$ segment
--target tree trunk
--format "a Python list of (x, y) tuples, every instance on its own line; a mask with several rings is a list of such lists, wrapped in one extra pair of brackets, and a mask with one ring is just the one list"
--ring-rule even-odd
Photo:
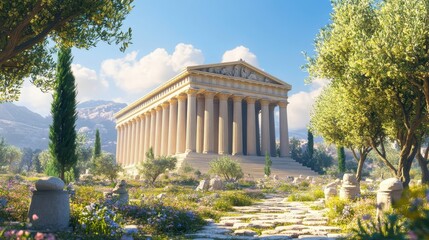
[(362, 172), (364, 164), (366, 157), (361, 154), (359, 158), (357, 170), (356, 174), (356, 178), (358, 182), (360, 182), (362, 178)]
[(422, 179), (421, 179), (423, 184), (429, 184), (429, 176), (428, 161), (422, 156), (420, 152), (416, 155), (418, 162), (422, 172)]

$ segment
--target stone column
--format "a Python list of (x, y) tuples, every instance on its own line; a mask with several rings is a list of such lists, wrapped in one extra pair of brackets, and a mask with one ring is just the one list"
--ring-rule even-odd
[(140, 136), (138, 152), (138, 157), (136, 163), (137, 164), (138, 164), (144, 159), (145, 149), (145, 144), (144, 139), (145, 141), (145, 135), (146, 131), (145, 128), (145, 124), (146, 118), (144, 114), (140, 115), (140, 131), (139, 138)]
[(131, 128), (131, 124), (130, 122), (126, 122), (124, 128), (125, 126), (124, 135), (125, 133), (124, 140), (124, 147), (123, 158), (122, 165), (125, 166), (126, 166), (129, 156), (129, 151), (130, 153), (129, 147)]
[(197, 100), (197, 122), (196, 129), (197, 127), (196, 138), (196, 151), (197, 153), (201, 153), (203, 152), (204, 138), (204, 117), (205, 101), (204, 96), (200, 95), (198, 95)]
[(150, 146), (151, 128), (151, 114), (150, 112), (146, 112), (145, 114), (146, 118), (145, 123), (145, 136), (144, 145), (143, 159), (146, 159), (146, 152), (149, 150)]
[(140, 119), (141, 118), (137, 117), (135, 119), (135, 130), (133, 142), (133, 158), (131, 164), (132, 165), (134, 165), (138, 160), (139, 151), (140, 141)]
[(233, 140), (232, 151), (232, 155), (241, 155), (243, 150), (242, 145), (242, 101), (243, 97), (241, 96), (233, 96), (234, 107), (233, 108)]
[(120, 145), (122, 141), (121, 136), (122, 132), (122, 128), (119, 124), (116, 128), (117, 129), (117, 133), (116, 150), (116, 163), (119, 164), (120, 162), (121, 157), (120, 156)]
[(168, 137), (169, 123), (169, 104), (170, 103), (166, 102), (162, 104), (162, 124), (161, 137), (162, 135), (160, 147), (161, 148), (160, 155), (165, 156), (168, 154)]
[(162, 132), (162, 107), (160, 106), (159, 105), (156, 109), (156, 129), (155, 134), (156, 134), (155, 138), (154, 155), (156, 157), (161, 155), (161, 150)]
[(124, 123), (122, 125), (121, 123), (122, 133), (121, 143), (120, 158), (120, 164), (123, 166), (126, 156), (125, 157), (126, 149), (126, 137), (127, 125), (128, 124)]
[(270, 154), (270, 137), (269, 118), (269, 101), (267, 100), (261, 100), (261, 150), (261, 154), (263, 157), (266, 153)]
[(153, 109), (151, 111), (151, 119), (150, 136), (150, 147), (148, 148), (152, 148), (153, 153), (155, 149), (155, 145), (156, 129), (156, 111), (157, 110)]
[(126, 165), (128, 166), (132, 164), (134, 157), (134, 148), (135, 130), (136, 126), (135, 123), (135, 119), (132, 119), (130, 123), (130, 132), (128, 146), (128, 151), (129, 153)]
[(274, 112), (275, 104), (270, 104), (269, 107), (269, 118), (270, 136), (270, 152), (269, 152), (271, 156), (276, 156), (276, 150), (275, 133), (275, 129)]
[(219, 139), (218, 146), (218, 153), (221, 154), (228, 154), (228, 95), (226, 94), (220, 94), (218, 95), (219, 99), (219, 136), (218, 141)]
[(207, 92), (203, 95), (205, 95), (205, 101), (204, 122), (204, 144), (203, 153), (213, 153), (214, 151), (214, 101), (213, 103), (215, 93), (211, 92)]
[(187, 92), (188, 99), (187, 116), (186, 137), (186, 153), (193, 152), (195, 152), (196, 148), (196, 92), (198, 91), (191, 89), (190, 88)]
[(186, 95), (179, 95), (178, 98), (178, 110), (177, 129), (177, 133), (176, 150), (176, 154), (179, 153), (184, 153), (185, 151), (186, 131)]
[(280, 156), (283, 157), (289, 156), (289, 144), (287, 114), (287, 102), (285, 101), (283, 102), (279, 102), (279, 113), (280, 133)]
[(219, 151), (218, 147), (219, 137), (219, 103), (218, 99), (215, 98), (214, 101), (214, 137), (213, 141), (214, 145), (214, 153), (218, 153)]
[(168, 135), (169, 133), (168, 140), (168, 151), (167, 155), (174, 155), (176, 152), (176, 148), (177, 128), (177, 99), (174, 98), (169, 101), (170, 106), (169, 107), (169, 126)]
[(247, 105), (247, 155), (256, 155), (256, 139), (255, 112), (255, 103), (256, 99), (254, 98), (248, 97), (247, 99), (246, 97)]

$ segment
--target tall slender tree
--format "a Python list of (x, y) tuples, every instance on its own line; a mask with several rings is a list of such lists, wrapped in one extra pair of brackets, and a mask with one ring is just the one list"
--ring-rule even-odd
[(93, 157), (94, 159), (100, 156), (101, 154), (101, 143), (99, 130), (97, 129), (96, 131), (94, 147), (93, 153)]
[(344, 173), (345, 171), (345, 151), (343, 146), (339, 146), (338, 148), (337, 146), (338, 163), (338, 167), (339, 173)]
[(72, 63), (71, 49), (62, 47), (59, 51), (53, 100), (51, 107), (51, 114), (53, 119), (53, 123), (50, 127), (49, 140), (50, 138), (49, 149), (52, 157), (58, 168), (59, 176), (62, 180), (65, 180), (65, 172), (71, 169), (77, 163), (76, 142), (76, 132), (75, 127), (77, 118), (76, 107), (76, 90), (75, 79), (71, 70), (71, 61)]
[(310, 129), (308, 130), (308, 134), (307, 151), (308, 155), (311, 160), (313, 158), (314, 150), (314, 138), (312, 133)]

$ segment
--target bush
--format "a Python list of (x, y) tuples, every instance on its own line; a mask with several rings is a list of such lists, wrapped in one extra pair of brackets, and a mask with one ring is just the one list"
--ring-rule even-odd
[(154, 158), (154, 156), (152, 148), (150, 148), (148, 152), (146, 154), (146, 160), (142, 162), (141, 166), (139, 169), (140, 174), (142, 174), (146, 180), (148, 180), (151, 185), (155, 185), (154, 184), (157, 178), (168, 170), (174, 170), (176, 166), (177, 160), (176, 158), (172, 157), (163, 156), (158, 158)]
[(117, 165), (113, 155), (111, 154), (103, 153), (99, 156), (94, 158), (91, 170), (92, 171), (94, 175), (101, 175), (113, 182), (117, 177), (118, 176), (118, 172), (122, 169), (119, 165)]
[(324, 194), (323, 190), (317, 189), (316, 190), (309, 192), (305, 192), (295, 193), (291, 194), (288, 198), (288, 201), (315, 201), (320, 198), (324, 198)]
[(230, 158), (230, 157), (226, 156), (222, 156), (210, 162), (210, 167), (209, 172), (212, 174), (223, 176), (223, 178), (227, 181), (235, 181), (243, 177), (243, 173), (241, 167), (237, 161)]
[(72, 213), (72, 221), (75, 225), (75, 231), (81, 232), (87, 235), (85, 237), (92, 236), (103, 236), (112, 237), (118, 239), (124, 233), (121, 227), (122, 220), (120, 215), (111, 210), (111, 206), (107, 206), (102, 204), (92, 203), (86, 206), (80, 205), (74, 205)]
[(30, 203), (31, 196), (31, 192), (29, 186), (12, 179), (5, 181), (0, 181), (0, 224), (4, 221), (14, 221), (25, 222), (27, 219), (28, 210)]

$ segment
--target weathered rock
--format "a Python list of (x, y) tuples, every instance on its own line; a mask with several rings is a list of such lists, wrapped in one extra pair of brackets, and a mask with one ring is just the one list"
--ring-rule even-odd
[(198, 191), (205, 191), (209, 189), (210, 185), (210, 184), (208, 180), (201, 180), (199, 184), (195, 190)]
[(165, 198), (166, 194), (167, 193), (161, 193), (157, 195), (157, 198), (161, 200)]
[(210, 186), (209, 190), (222, 190), (223, 188), (223, 184), (221, 179), (217, 177), (216, 177), (210, 180)]
[(324, 192), (325, 200), (327, 201), (329, 198), (337, 196), (338, 192), (337, 194), (337, 190), (336, 187), (327, 187), (329, 188), (325, 188)]
[(126, 184), (125, 180), (121, 180), (115, 187), (112, 191), (112, 197), (115, 202), (115, 204), (123, 205), (124, 204), (128, 204), (129, 198), (128, 192), (126, 188)]
[(360, 186), (356, 179), (355, 175), (351, 174), (344, 174), (342, 184), (340, 191), (340, 199), (347, 200), (347, 199), (352, 200), (359, 196), (360, 192)]
[(253, 236), (258, 234), (254, 231), (250, 229), (238, 229), (240, 230), (235, 230), (234, 233), (235, 235), (240, 236)]
[(380, 211), (384, 211), (390, 208), (391, 208), (392, 204), (400, 200), (402, 193), (403, 189), (403, 185), (401, 181), (395, 178), (390, 178), (385, 180), (380, 183), (380, 187), (377, 193), (377, 217), (380, 213)]
[(66, 230), (69, 226), (70, 213), (69, 196), (67, 191), (59, 190), (42, 190), (40, 191), (34, 191), (33, 194), (28, 215), (31, 224), (31, 229), (41, 231), (51, 231), (53, 232)]
[(42, 178), (36, 181), (35, 186), (36, 190), (39, 191), (48, 191), (63, 190), (65, 184), (60, 178), (54, 177), (45, 177), (47, 178)]

